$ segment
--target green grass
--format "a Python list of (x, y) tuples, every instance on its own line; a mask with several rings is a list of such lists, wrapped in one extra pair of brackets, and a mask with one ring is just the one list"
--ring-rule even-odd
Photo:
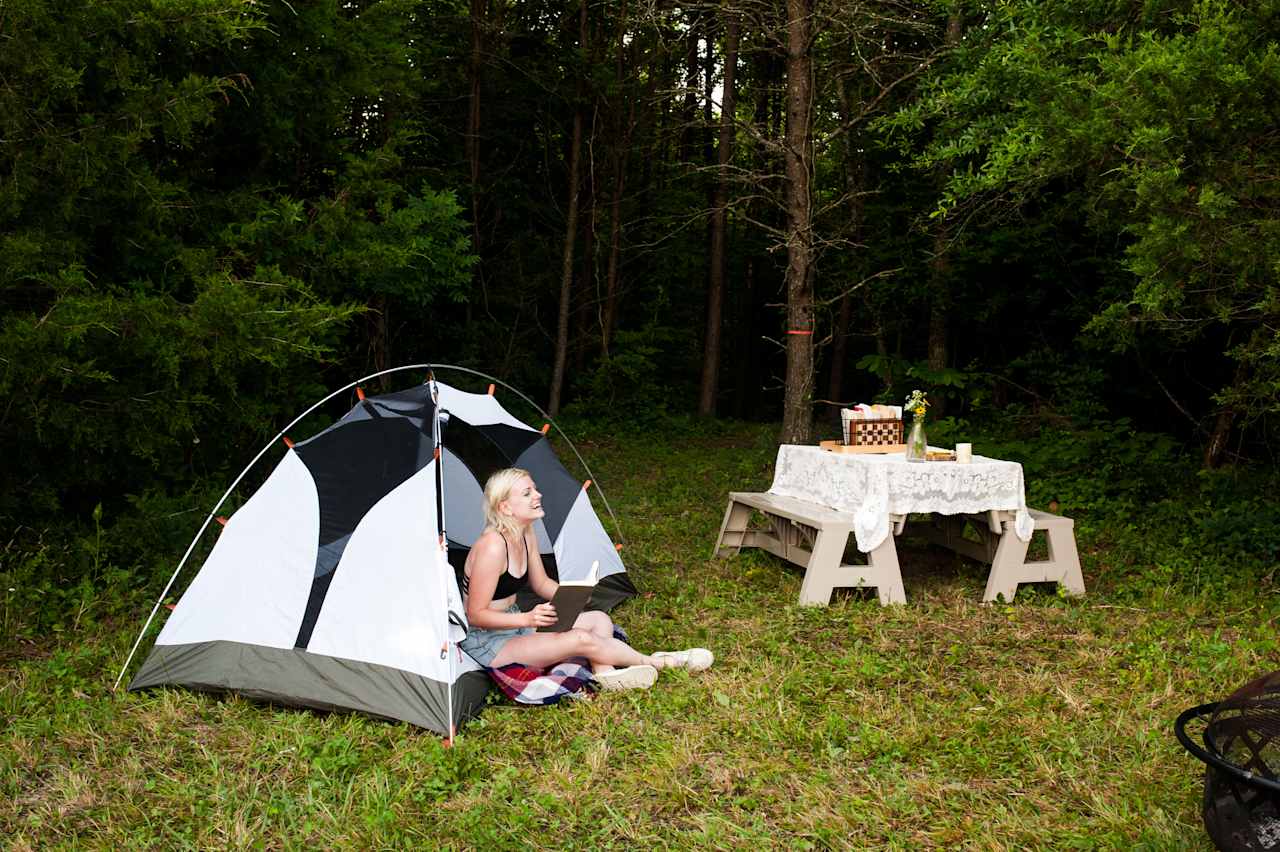
[[(1064, 601), (1049, 589), (1021, 591), (1012, 605), (984, 606), (982, 567), (908, 541), (901, 548), (909, 603), (884, 609), (866, 592), (839, 592), (829, 608), (798, 608), (799, 570), (756, 551), (718, 562), (709, 558), (728, 490), (763, 490), (770, 482), (774, 445), (767, 429), (729, 424), (679, 436), (585, 440), (579, 445), (623, 523), (626, 562), (642, 594), (614, 613), (641, 649), (710, 646), (718, 664), (705, 674), (666, 673), (649, 692), (604, 694), (564, 706), (525, 709), (497, 701), (448, 748), (428, 732), (351, 715), (322, 714), (166, 689), (136, 696), (108, 691), (146, 609), (113, 618), (84, 616), (77, 630), (6, 642), (0, 673), (0, 833), (11, 847), (542, 848), (1210, 848), (1198, 818), (1202, 768), (1177, 747), (1171, 722), (1182, 709), (1221, 696), (1275, 664), (1277, 599), (1258, 590), (1257, 572), (1237, 571), (1211, 587), (1179, 582), (1156, 565), (1145, 565), (1096, 518), (1079, 518), (1088, 596)], [(1183, 554), (1206, 575), (1216, 556)]]

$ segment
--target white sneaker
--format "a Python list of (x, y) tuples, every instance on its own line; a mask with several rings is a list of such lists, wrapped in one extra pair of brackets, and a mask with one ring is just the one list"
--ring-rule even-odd
[(654, 685), (658, 676), (658, 671), (654, 666), (642, 664), (612, 670), (607, 672), (594, 674), (593, 678), (599, 684), (601, 689), (607, 691), (615, 691), (631, 689), (646, 689)]
[(692, 648), (681, 651), (675, 652), (656, 652), (650, 656), (667, 661), (669, 666), (683, 667), (692, 672), (702, 671), (710, 668), (714, 661), (714, 655), (710, 650), (703, 648)]

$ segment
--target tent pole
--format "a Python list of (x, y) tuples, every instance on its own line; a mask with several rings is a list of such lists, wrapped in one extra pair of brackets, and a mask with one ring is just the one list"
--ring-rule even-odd
[(253, 466), (278, 442), (282, 440), (291, 428), (321, 406), (341, 394), (363, 383), (387, 374), (405, 370), (429, 368), (428, 364), (415, 364), (388, 369), (360, 378), (333, 392), (313, 405), (292, 421), (267, 443), (236, 478), (208, 515), (158, 598), (135, 641), (121, 670), (112, 687), (112, 693), (117, 690), (145, 634), (158, 610), (199, 541), (218, 511)]
[[(441, 422), (438, 387), (435, 380), (434, 371), (430, 371), (428, 383), (433, 404), (433, 439), (436, 469), (437, 551), (436, 567), (440, 568), (441, 561), (447, 566), (447, 534), (443, 470), (444, 458), (443, 432)], [(455, 735), (455, 710), (453, 696), (453, 651), (449, 638), (449, 600), (447, 575), (441, 570), (441, 581), (445, 611), (442, 633), (448, 671), (447, 678), (448, 745), (452, 747)]]

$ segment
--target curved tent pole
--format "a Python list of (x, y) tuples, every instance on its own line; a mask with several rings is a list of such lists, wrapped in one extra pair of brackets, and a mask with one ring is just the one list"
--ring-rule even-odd
[[(401, 371), (419, 369), (423, 370), (450, 369), (474, 375), (501, 385), (529, 404), (552, 424), (570, 447), (588, 475), (592, 479), (590, 470), (570, 439), (543, 409), (515, 388), (499, 379), (469, 368), (450, 365), (424, 363), (400, 366), (381, 371), (362, 377), (331, 393), (311, 406), (281, 429), (279, 433), (264, 446), (235, 479), (209, 513), (193, 539), (151, 610), (127, 657), (121, 670), (112, 687), (112, 693), (117, 690), (163, 600), (167, 595), (205, 531), (229, 496), (258, 461), (300, 421), (332, 399), (370, 380)], [(619, 538), (625, 544), (618, 521), (602, 490), (597, 483), (597, 489), (618, 531)]]
[(318, 408), (341, 394), (362, 383), (381, 376), (403, 370), (430, 368), (425, 364), (415, 364), (384, 370), (359, 379), (331, 393), (310, 407), (288, 424), (273, 438), (260, 451), (231, 484), (208, 515), (158, 598), (132, 647), (126, 660), (112, 688), (113, 692), (117, 690), (143, 638), (162, 602), (193, 552), (199, 540), (223, 504), (253, 466), (274, 446), (281, 440), (292, 427)]

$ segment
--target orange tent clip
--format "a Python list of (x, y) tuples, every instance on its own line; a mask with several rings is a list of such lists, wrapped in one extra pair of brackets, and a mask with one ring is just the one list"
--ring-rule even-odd
[(356, 393), (359, 401), (363, 401), (365, 398), (365, 393), (361, 387), (357, 386), (356, 389)]
[(548, 422), (541, 427), (541, 434), (546, 435), (549, 433), (550, 425)]
[(228, 522), (228, 518), (224, 516), (218, 516), (214, 519), (221, 525), (225, 527)]
[(294, 443), (291, 439), (284, 435), (283, 441), (288, 448), (294, 448)]
[(495, 393), (495, 384), (489, 384), (488, 387), (487, 394), (491, 396)]

